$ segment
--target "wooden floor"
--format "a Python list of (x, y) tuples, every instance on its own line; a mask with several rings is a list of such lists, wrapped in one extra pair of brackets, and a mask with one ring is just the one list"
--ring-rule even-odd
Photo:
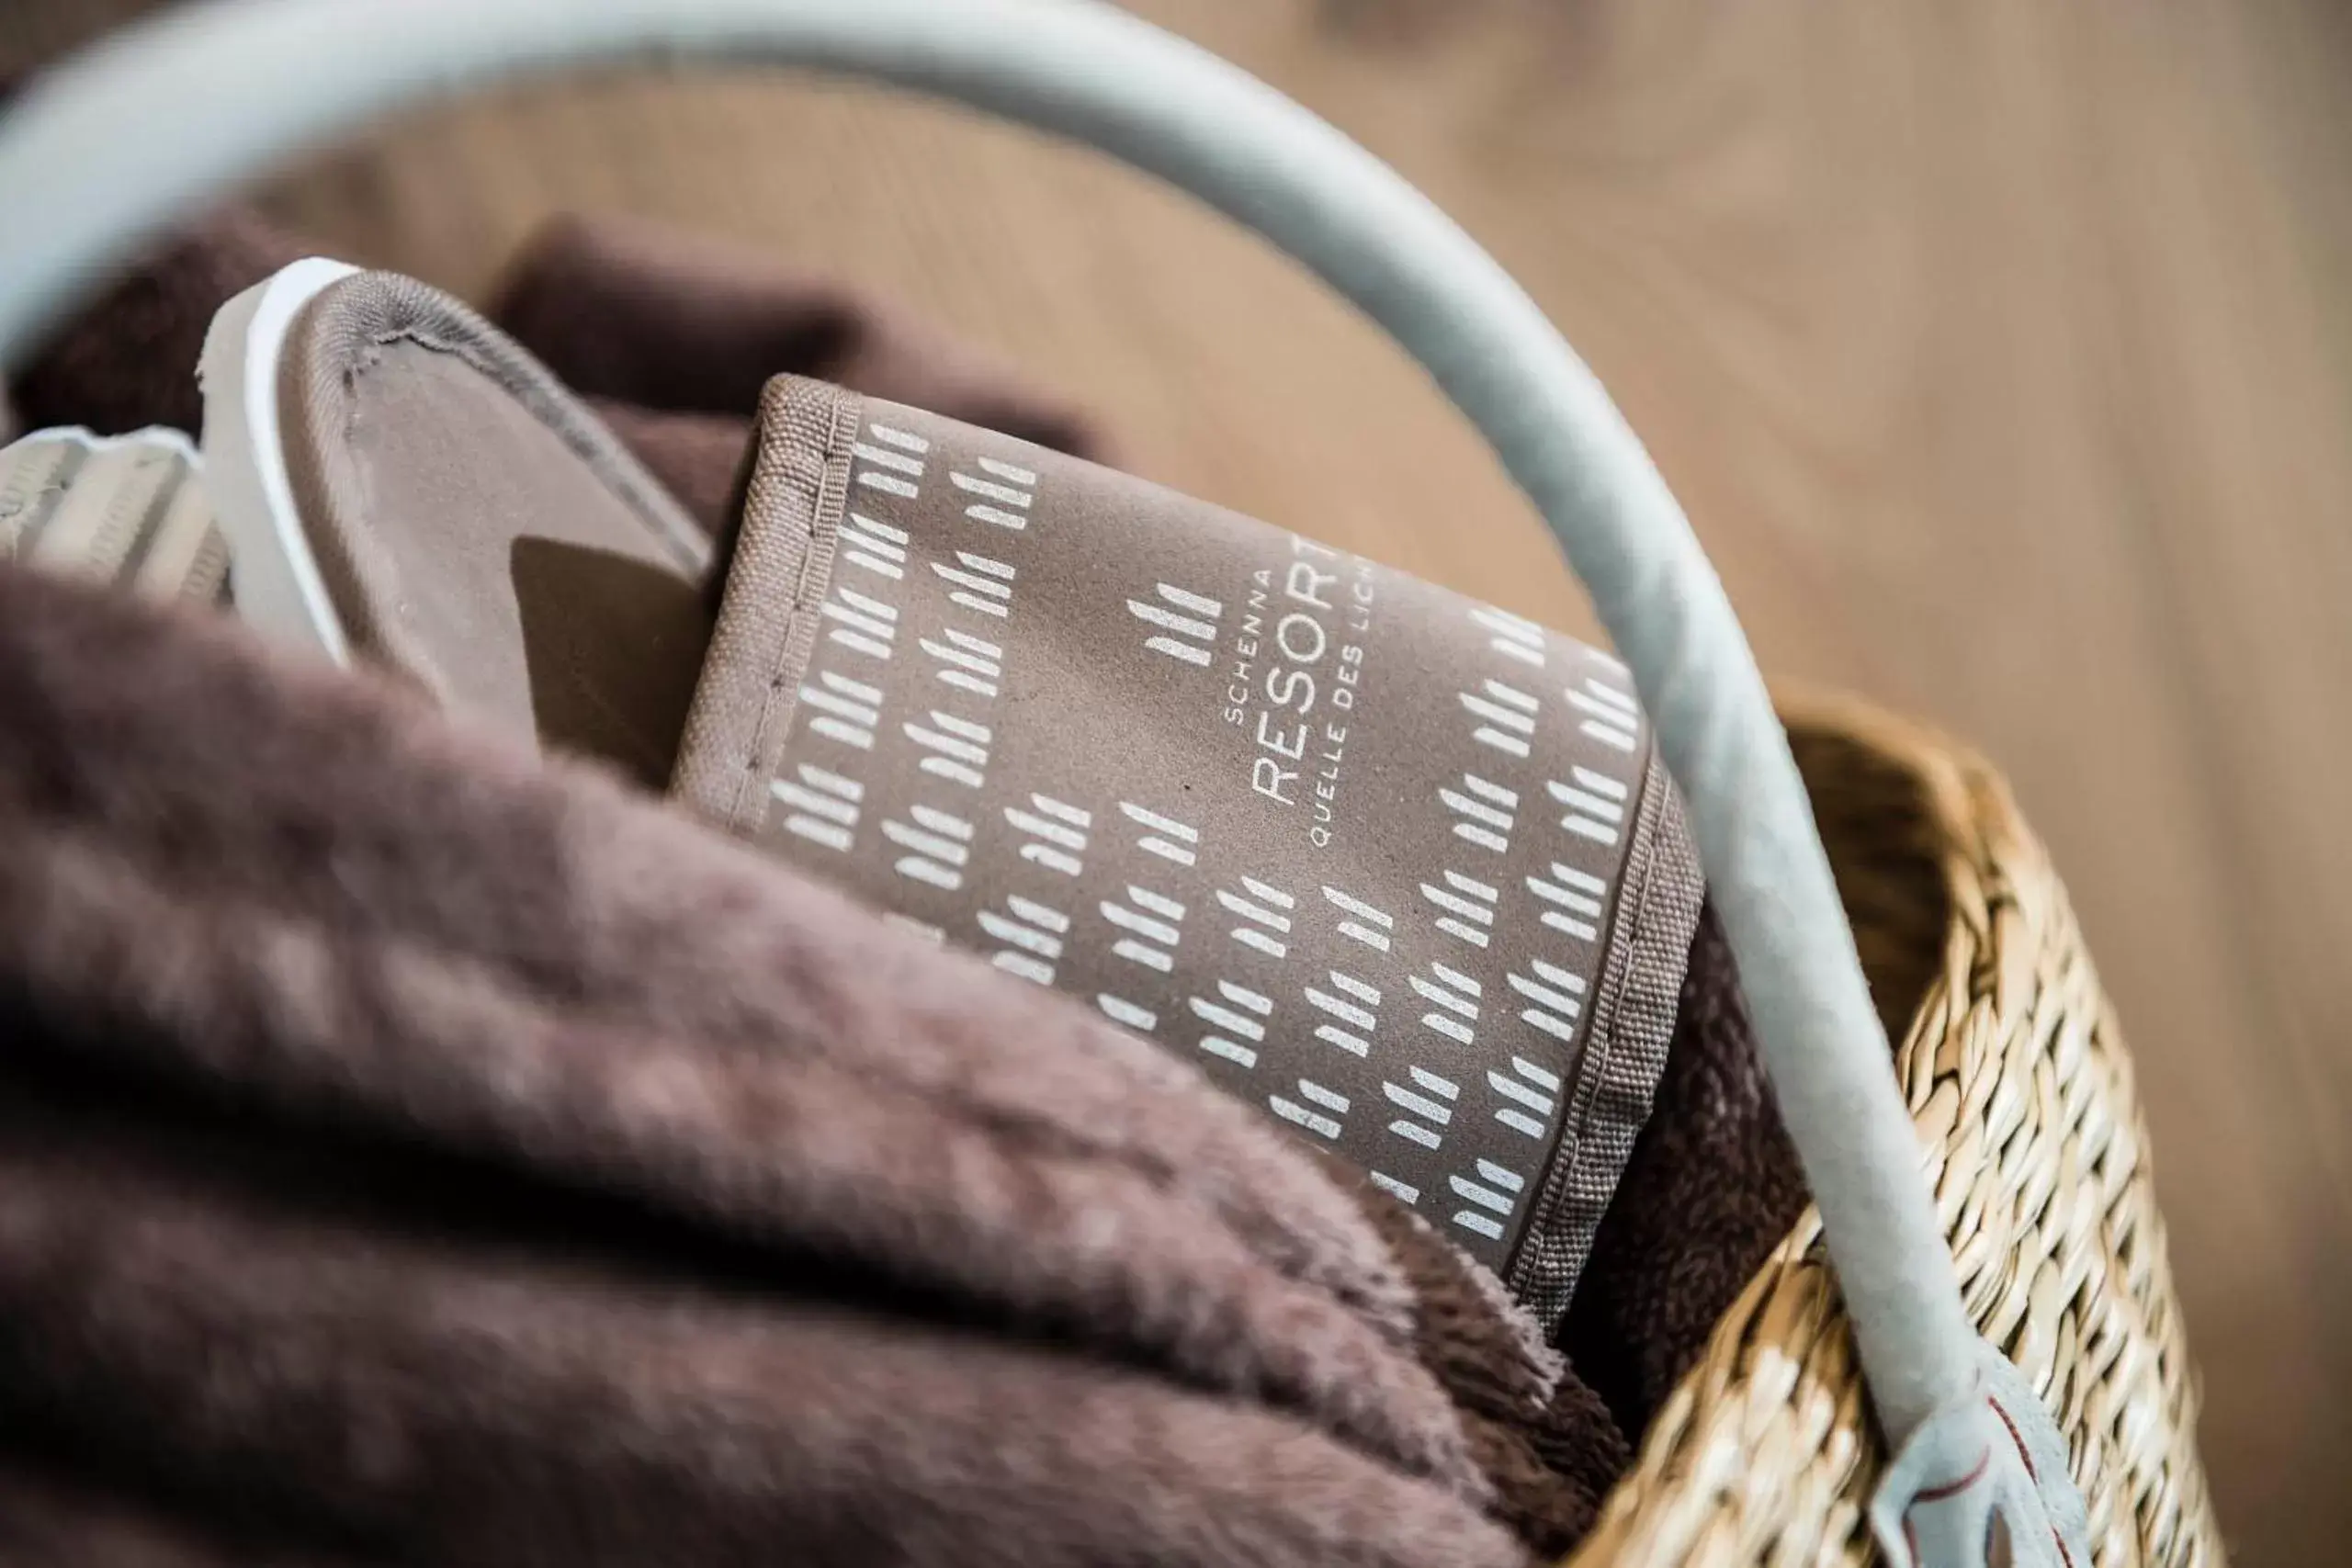
[[(2206, 1382), (2204, 1446), (2239, 1562), (2335, 1561), (2352, 1526), (2352, 28), (2324, 0), (1712, 5), (1691, 0), (1150, 0), (1138, 7), (1303, 97), (1418, 181), (1516, 272), (1601, 373), (1684, 498), (1773, 674), (1842, 685), (1940, 721), (1996, 758), (2059, 858), (2137, 1049), (2180, 1280)], [(562, 206), (631, 209), (700, 224), (894, 293), (1103, 412), (1136, 469), (1577, 630), (1590, 617), (1534, 524), (1464, 428), (1364, 325), (1284, 265), (1181, 201), (1090, 160), (959, 116), (808, 83), (627, 80), (543, 91), (425, 118), (287, 186), (273, 199), (361, 256), (471, 289), (539, 215)]]

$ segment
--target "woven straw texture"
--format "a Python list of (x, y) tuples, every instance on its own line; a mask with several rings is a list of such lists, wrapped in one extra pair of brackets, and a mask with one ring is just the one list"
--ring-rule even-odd
[[(1982, 760), (1860, 705), (1801, 698), (1782, 707), (1889, 1034), (1969, 1308), (1981, 1329), (2029, 1372), (2067, 1434), (2098, 1568), (2224, 1562), (2194, 1439), (2195, 1390), (2154, 1199), (2130, 1061), (2059, 883), (2001, 781)], [(1853, 1562), (1874, 1560), (1863, 1512), (1883, 1461), (1814, 1213), (1809, 1211), (1718, 1326), (1703, 1356), (1646, 1433), (1634, 1470), (1611, 1496), (1598, 1529), (1571, 1560), (1576, 1568)]]

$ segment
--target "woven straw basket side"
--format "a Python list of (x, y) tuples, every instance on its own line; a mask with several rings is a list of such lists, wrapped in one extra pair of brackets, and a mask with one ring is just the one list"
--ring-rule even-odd
[[(2066, 1432), (2098, 1566), (2222, 1563), (2223, 1554), (2194, 1442), (2195, 1390), (2154, 1195), (2130, 1061), (2059, 883), (1998, 776), (1979, 758), (1859, 704), (1809, 700), (1781, 705), (1890, 1037), (1968, 1307), (1981, 1329), (2030, 1373)], [(1574, 1568), (1859, 1562), (1874, 1558), (1863, 1511), (1883, 1460), (1814, 1213), (1809, 1210), (1719, 1325), (1702, 1356), (1655, 1422)]]

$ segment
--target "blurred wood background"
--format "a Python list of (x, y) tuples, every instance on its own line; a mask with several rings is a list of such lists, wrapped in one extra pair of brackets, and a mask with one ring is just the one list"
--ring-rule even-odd
[[(2137, 1051), (2190, 1332), (2205, 1374), (2204, 1449), (2240, 1563), (2334, 1560), (2352, 1517), (2352, 19), (2325, 0), (1745, 4), (1639, 0), (1141, 0), (1136, 8), (1277, 83), (1398, 165), (1493, 250), (1559, 321), (1613, 390), (1685, 502), (1775, 676), (1842, 685), (1942, 723), (1996, 758), (2059, 858)], [(477, 293), (531, 225), (557, 209), (627, 209), (703, 226), (896, 296), (1102, 412), (1131, 468), (1577, 630), (1592, 622), (1537, 526), (1458, 419), (1363, 324), (1291, 268), (1187, 204), (1092, 160), (956, 114), (823, 84), (724, 77), (576, 83), (433, 113), (299, 173), (268, 198), (344, 253)], [(0, 0), (0, 53), (28, 59), (139, 0)]]

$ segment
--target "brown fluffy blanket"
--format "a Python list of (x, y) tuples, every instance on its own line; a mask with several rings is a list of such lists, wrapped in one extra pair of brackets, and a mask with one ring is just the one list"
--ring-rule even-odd
[[(1492, 1280), (1351, 1173), (1321, 1167), (1182, 1067), (1058, 998), (903, 937), (861, 909), (594, 773), (523, 756), (373, 684), (268, 660), (236, 630), (0, 572), (0, 1562), (1507, 1562), (1570, 1547), (1707, 1330), (1805, 1201), (1762, 1082), (1721, 933), (1702, 919), (1665, 1081), (1556, 1348), (1539, 1346)], [(761, 378), (805, 370), (1074, 447), (1095, 442), (1084, 421), (967, 363), (857, 299), (634, 230), (572, 224), (534, 248), (504, 292), (503, 324), (588, 392), (706, 518), (721, 516)], [(72, 331), (14, 390), (30, 420), (112, 427), (192, 420), (186, 370), (211, 308), (301, 248), (236, 218), (192, 233)]]

